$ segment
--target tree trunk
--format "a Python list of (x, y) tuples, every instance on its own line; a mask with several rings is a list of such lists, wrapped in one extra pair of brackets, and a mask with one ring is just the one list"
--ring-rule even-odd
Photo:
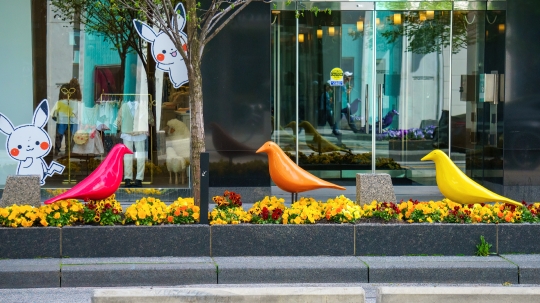
[(200, 201), (200, 154), (205, 151), (205, 139), (203, 113), (202, 74), (201, 76), (200, 61), (199, 57), (196, 59), (192, 57), (191, 62), (193, 69), (189, 79), (190, 93), (191, 135), (191, 166), (193, 195), (195, 204), (200, 206), (200, 203), (207, 203), (210, 201)]

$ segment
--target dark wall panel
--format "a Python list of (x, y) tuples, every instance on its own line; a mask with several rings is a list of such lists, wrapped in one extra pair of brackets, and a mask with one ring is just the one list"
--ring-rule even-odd
[(270, 49), (270, 5), (260, 2), (252, 2), (223, 29), (206, 47), (202, 65), (206, 148), (210, 155), (210, 185), (214, 187), (225, 186), (270, 186), (266, 154), (258, 155), (254, 152), (265, 142), (270, 140), (271, 129), (270, 114)]
[(540, 58), (539, 54), (540, 46), (539, 32), (540, 8), (538, 0), (512, 0), (507, 2), (506, 59), (506, 99), (504, 111), (504, 177), (505, 193), (513, 194), (514, 198), (534, 199), (536, 190), (540, 185)]

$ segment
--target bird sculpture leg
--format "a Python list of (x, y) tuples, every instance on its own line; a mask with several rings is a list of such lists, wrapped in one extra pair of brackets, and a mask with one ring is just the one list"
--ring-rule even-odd
[(178, 184), (178, 172), (175, 172), (175, 184)]
[(170, 178), (169, 179), (169, 184), (172, 184), (172, 173), (173, 172), (169, 171)]

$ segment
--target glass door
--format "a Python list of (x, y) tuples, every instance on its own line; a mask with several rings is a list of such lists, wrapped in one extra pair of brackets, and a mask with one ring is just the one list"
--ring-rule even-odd
[[(327, 179), (355, 178), (357, 172), (372, 172), (372, 132), (371, 127), (373, 116), (371, 112), (373, 79), (373, 3), (320, 2), (314, 3), (304, 2), (297, 5), (306, 12), (297, 18), (294, 11), (281, 10), (273, 12), (273, 94), (273, 139), (303, 168), (320, 177)], [(331, 9), (331, 13), (320, 12), (316, 15), (307, 11), (315, 4), (320, 10)]]
[(435, 172), (433, 163), (420, 162), (420, 159), (436, 147), (448, 152), (448, 147), (437, 143), (444, 132), (449, 132), (439, 127), (440, 121), (447, 117), (450, 105), (449, 99), (451, 42), (452, 2), (423, 3), (425, 2), (376, 2), (375, 33), (376, 49), (375, 53), (376, 71), (374, 93), (376, 145), (376, 157), (378, 162), (388, 158), (395, 160), (401, 167), (402, 175), (393, 177), (397, 184), (420, 185), (435, 185)]

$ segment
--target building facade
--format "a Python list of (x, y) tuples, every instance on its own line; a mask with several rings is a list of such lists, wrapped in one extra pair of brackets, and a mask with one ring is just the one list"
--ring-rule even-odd
[[(434, 163), (419, 160), (432, 149), (441, 148), (467, 175), (488, 188), (517, 200), (535, 201), (540, 187), (540, 139), (540, 125), (535, 119), (540, 97), (540, 87), (536, 69), (540, 64), (536, 50), (540, 7), (535, 0), (503, 1), (338, 1), (251, 3), (208, 46), (203, 59), (203, 81), (206, 148), (210, 155), (210, 195), (221, 194), (224, 189), (239, 191), (249, 200), (257, 200), (271, 192), (266, 156), (253, 153), (266, 141), (274, 140), (302, 167), (320, 177), (337, 183), (354, 184), (356, 173), (389, 173), (397, 186), (428, 186), (436, 184)], [(137, 153), (126, 161), (127, 179), (141, 181), (141, 190), (159, 190), (166, 200), (190, 195), (189, 160), (189, 84), (175, 90), (167, 76), (145, 60), (146, 51), (121, 53), (111, 40), (79, 23), (64, 19), (48, 0), (8, 1), (0, 2), (0, 26), (9, 29), (2, 31), (0, 86), (4, 96), (0, 100), (0, 111), (16, 125), (30, 123), (35, 106), (43, 99), (48, 99), (51, 108), (47, 131), (54, 147), (45, 159), (65, 164), (64, 174), (49, 177), (43, 188), (46, 194), (71, 186), (92, 172), (116, 142), (131, 142)], [(0, 188), (5, 183), (6, 175), (14, 174), (17, 164), (4, 152), (6, 136), (0, 136)], [(139, 188), (126, 188), (118, 193), (127, 200)]]

